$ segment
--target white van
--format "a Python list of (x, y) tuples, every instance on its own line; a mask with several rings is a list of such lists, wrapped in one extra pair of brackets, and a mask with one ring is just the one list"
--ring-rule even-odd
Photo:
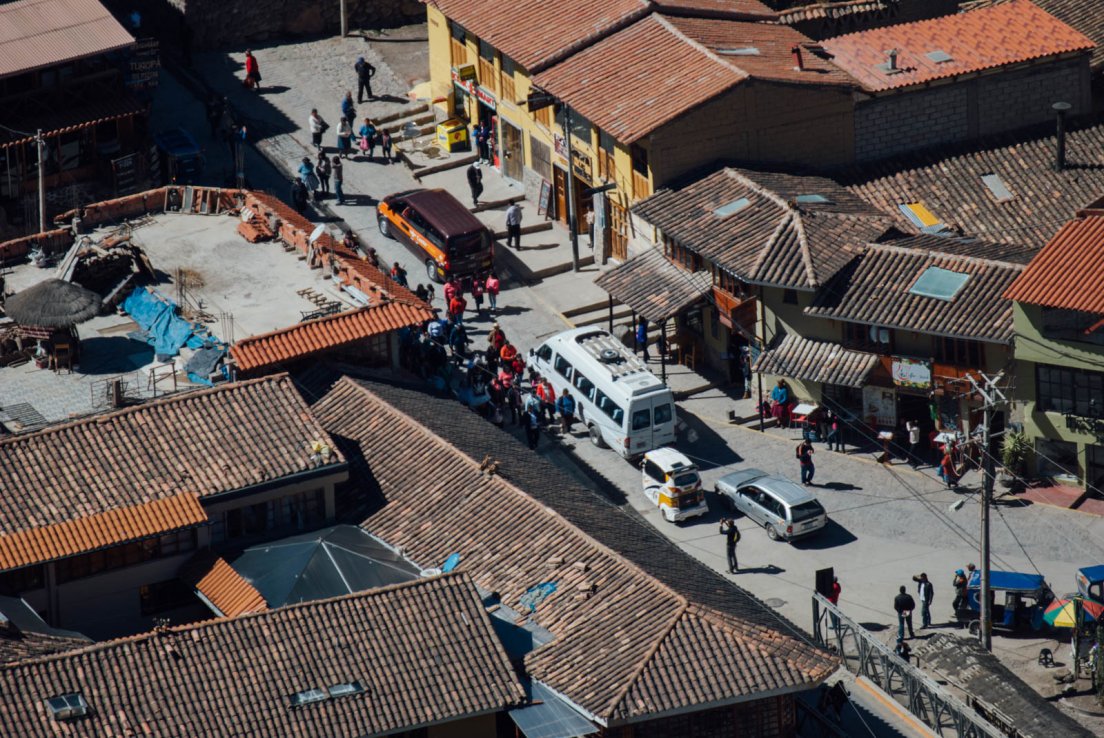
[(558, 397), (569, 387), (577, 405), (576, 415), (586, 426), (592, 442), (598, 447), (609, 446), (626, 458), (637, 457), (652, 449), (675, 442), (675, 401), (670, 390), (631, 351), (605, 331), (594, 327), (583, 327), (566, 331), (552, 337), (535, 350), (530, 350), (530, 360), (535, 369), (552, 383)]

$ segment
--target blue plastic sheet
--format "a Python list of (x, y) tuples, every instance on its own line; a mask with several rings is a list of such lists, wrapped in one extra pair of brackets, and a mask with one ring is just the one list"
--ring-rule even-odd
[(198, 349), (206, 345), (209, 341), (196, 334), (196, 326), (177, 315), (177, 306), (172, 302), (139, 286), (133, 290), (124, 301), (122, 307), (148, 335), (147, 341), (153, 346), (158, 360), (164, 361), (178, 354), (181, 346)]

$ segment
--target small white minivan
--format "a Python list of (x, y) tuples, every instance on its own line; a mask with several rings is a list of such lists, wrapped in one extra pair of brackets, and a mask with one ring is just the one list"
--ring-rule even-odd
[(674, 442), (676, 421), (673, 393), (630, 350), (605, 331), (594, 327), (583, 327), (565, 331), (550, 338), (530, 353), (531, 365), (551, 382), (558, 396), (568, 387), (576, 400), (578, 417), (585, 425), (594, 445), (613, 447), (623, 458), (636, 458), (648, 451)]

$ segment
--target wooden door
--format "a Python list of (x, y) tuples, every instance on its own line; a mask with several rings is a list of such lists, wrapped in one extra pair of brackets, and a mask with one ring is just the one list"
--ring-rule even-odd
[(556, 207), (555, 218), (565, 225), (568, 224), (566, 172), (558, 167), (553, 167), (553, 176), (554, 180), (553, 185)]
[(506, 177), (518, 181), (523, 180), (523, 160), (521, 131), (503, 120), (501, 125), (502, 133), (502, 148), (504, 159), (503, 170)]
[(610, 226), (610, 258), (624, 262), (628, 257), (629, 225), (627, 212), (615, 199), (609, 198)]

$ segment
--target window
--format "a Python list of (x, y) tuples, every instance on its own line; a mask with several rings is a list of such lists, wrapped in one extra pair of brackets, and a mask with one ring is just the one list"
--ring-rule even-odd
[(1104, 345), (1104, 315), (1095, 314), (1078, 311), (1053, 308), (1043, 308), (1042, 312), (1043, 324), (1043, 334), (1047, 337), (1052, 339), (1100, 345)]
[(40, 564), (17, 569), (0, 574), (0, 594), (14, 596), (27, 591), (39, 589), (44, 586), (44, 566)]
[(87, 715), (90, 709), (88, 704), (80, 693), (70, 693), (47, 699), (46, 703), (51, 712), (53, 718), (58, 721), (69, 720)]
[(664, 235), (663, 240), (665, 254), (671, 261), (685, 268), (690, 271), (699, 271), (702, 267), (702, 261), (700, 256), (695, 252), (665, 236)]
[(1099, 418), (1104, 416), (1104, 373), (1039, 364), (1036, 369), (1037, 410), (1045, 412), (1055, 412), (1066, 413), (1081, 417)]
[(673, 406), (670, 404), (665, 404), (654, 407), (654, 422), (656, 426), (671, 422), (673, 418)]
[(329, 696), (332, 698), (344, 697), (363, 693), (367, 690), (359, 681), (344, 683), (331, 686), (328, 689)]
[(61, 583), (152, 560), (176, 555), (194, 550), (196, 546), (196, 529), (188, 529), (158, 537), (128, 543), (93, 552), (59, 560), (55, 565), (57, 580)]
[(280, 523), (296, 530), (306, 530), (318, 527), (325, 522), (325, 501), (324, 490), (320, 488), (286, 496), (280, 502), (281, 511), (280, 518)]
[(785, 289), (783, 295), (783, 303), (791, 305), (798, 305), (798, 299), (796, 290), (792, 289)]
[(296, 693), (290, 696), (290, 707), (294, 708), (327, 700), (329, 696), (327, 692), (321, 689), (314, 688)]
[(224, 511), (214, 522), (212, 526), (212, 542), (219, 543), (242, 538), (256, 537), (275, 527), (275, 518), (276, 514), (275, 503), (268, 501)]
[(632, 170), (633, 196), (638, 199), (646, 197), (651, 194), (650, 190), (648, 156), (647, 150), (635, 144), (630, 147), (630, 152), (632, 164)]
[(600, 410), (614, 421), (619, 427), (622, 426), (624, 419), (624, 410), (605, 395), (600, 390), (596, 390), (596, 404)]
[(557, 372), (558, 373), (570, 382), (573, 374), (573, 366), (561, 355), (557, 354), (554, 363), (554, 367)]
[(481, 39), (479, 42), (479, 53), (478, 66), (479, 84), (497, 94), (497, 86), (496, 82), (497, 76), (494, 63), (495, 53), (494, 49), (491, 45)]
[(665, 475), (658, 465), (650, 460), (646, 460), (644, 466), (644, 471), (647, 476), (657, 482), (661, 483), (665, 482)]
[(648, 408), (645, 409), (634, 411), (632, 415), (632, 430), (636, 431), (650, 428), (651, 424), (651, 410)]
[(155, 615), (193, 604), (197, 601), (191, 588), (178, 579), (175, 579), (141, 586), (139, 590), (141, 613), (146, 616)]
[(597, 154), (598, 166), (598, 177), (605, 179), (614, 179), (616, 174), (615, 159), (615, 143), (613, 137), (604, 131), (598, 130), (598, 142), (599, 146)]
[(984, 353), (980, 343), (976, 341), (965, 340), (942, 337), (933, 337), (933, 354), (937, 362), (970, 368), (982, 368)]
[(574, 385), (578, 391), (590, 401), (594, 403), (596, 388), (592, 382), (579, 372), (575, 372)]
[(552, 178), (551, 151), (549, 146), (530, 135), (529, 139), (530, 143), (531, 168), (541, 177), (550, 182)]
[(537, 357), (546, 362), (550, 361), (552, 357), (552, 349), (547, 345), (543, 345), (537, 349), (536, 354)]
[(878, 353), (892, 353), (894, 342), (894, 330), (850, 322), (843, 322), (844, 334), (844, 344), (846, 348), (870, 351)]
[(501, 97), (506, 100), (512, 103), (517, 102), (515, 87), (516, 64), (508, 57), (503, 53), (501, 57)]
[(713, 281), (714, 286), (735, 297), (743, 299), (746, 295), (746, 287), (742, 281), (720, 267), (713, 265), (712, 269)]
[(466, 32), (463, 27), (454, 22), (450, 21), (450, 59), (453, 67), (457, 67), (464, 66), (467, 62)]

